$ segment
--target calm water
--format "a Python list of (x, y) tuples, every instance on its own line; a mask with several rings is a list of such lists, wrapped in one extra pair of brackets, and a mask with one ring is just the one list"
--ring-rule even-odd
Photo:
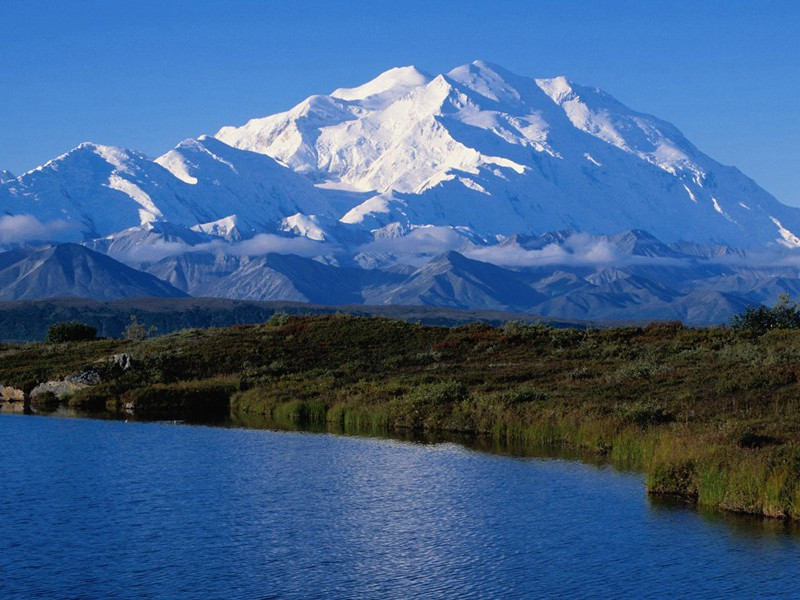
[(327, 435), (25, 416), (1, 416), (0, 425), (0, 597), (182, 598), (491, 597), (800, 597), (800, 538), (777, 523), (703, 515), (687, 508), (652, 503), (644, 493), (641, 477), (570, 461), (512, 458), (475, 452), (453, 444), (427, 445)]

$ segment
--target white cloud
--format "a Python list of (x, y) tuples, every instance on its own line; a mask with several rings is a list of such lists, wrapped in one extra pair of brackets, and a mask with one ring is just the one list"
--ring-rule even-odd
[(307, 257), (313, 257), (326, 254), (336, 250), (336, 247), (326, 243), (314, 241), (303, 237), (288, 237), (271, 234), (258, 234), (251, 238), (237, 242), (231, 242), (220, 239), (205, 243), (190, 245), (184, 242), (173, 242), (158, 240), (130, 248), (121, 253), (115, 254), (115, 258), (131, 264), (156, 262), (170, 256), (176, 256), (188, 253), (208, 252), (217, 253), (233, 256), (258, 256), (270, 253), (291, 254)]
[(74, 232), (74, 227), (65, 221), (59, 220), (44, 222), (29, 214), (9, 215), (0, 216), (0, 243), (6, 244), (21, 243), (33, 241), (56, 241), (65, 239), (69, 233)]
[(409, 257), (417, 255), (432, 255), (445, 253), (452, 250), (464, 252), (476, 246), (471, 242), (451, 227), (437, 226), (422, 226), (414, 229), (406, 234), (399, 237), (388, 237), (375, 240), (360, 247), (359, 251), (367, 253), (390, 254)]
[(518, 245), (480, 247), (466, 253), (470, 258), (502, 266), (513, 267), (521, 267), (558, 264), (563, 265), (610, 265), (628, 261), (631, 257), (620, 255), (614, 245), (606, 241), (587, 234), (576, 233), (565, 240), (563, 244), (551, 243), (539, 249), (526, 249)]
[(332, 245), (302, 237), (287, 237), (262, 233), (248, 239), (231, 244), (224, 249), (225, 253), (230, 255), (255, 256), (271, 253), (294, 254), (309, 257), (317, 256), (329, 252), (333, 249)]

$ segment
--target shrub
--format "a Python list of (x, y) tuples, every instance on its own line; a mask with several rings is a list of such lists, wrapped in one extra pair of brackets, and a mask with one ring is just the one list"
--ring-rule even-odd
[(131, 315), (129, 324), (124, 328), (123, 335), (124, 338), (135, 342), (139, 342), (151, 336), (156, 333), (157, 329), (155, 326), (148, 327), (138, 321), (138, 319), (135, 315)]
[(291, 316), (284, 312), (274, 312), (269, 318), (266, 322), (267, 325), (273, 327), (282, 326), (288, 323)]
[(663, 407), (654, 405), (647, 402), (638, 402), (632, 405), (623, 407), (618, 410), (618, 414), (624, 422), (643, 427), (654, 425), (669, 423), (675, 421), (675, 415), (671, 413)]
[(670, 321), (652, 321), (645, 326), (645, 331), (649, 333), (666, 334), (673, 333), (684, 329), (683, 323), (679, 320), (674, 320)]
[(544, 391), (540, 389), (528, 386), (521, 386), (503, 395), (503, 399), (507, 405), (516, 405), (533, 402), (546, 402), (548, 399), (548, 394)]
[(454, 381), (443, 382), (420, 385), (414, 388), (407, 396), (413, 403), (422, 405), (426, 404), (439, 405), (462, 401), (468, 399), (468, 389), (464, 384)]
[(697, 468), (694, 460), (656, 461), (651, 468), (647, 477), (646, 487), (650, 493), (676, 494), (688, 497), (694, 497), (698, 496), (697, 479)]
[(549, 333), (552, 328), (549, 326), (540, 322), (531, 323), (529, 322), (517, 320), (510, 320), (505, 323), (502, 329), (504, 334), (513, 335), (523, 335), (528, 336), (543, 335)]
[(772, 329), (800, 329), (800, 308), (796, 302), (791, 301), (788, 294), (783, 294), (778, 297), (778, 302), (772, 307), (761, 306), (757, 307), (751, 306), (747, 307), (744, 313), (734, 316), (731, 320), (731, 327), (735, 330), (761, 335)]
[(32, 399), (32, 404), (37, 410), (44, 411), (51, 411), (57, 409), (61, 402), (59, 398), (51, 391), (45, 391)]
[(92, 340), (96, 339), (97, 329), (89, 325), (75, 321), (69, 322), (62, 322), (51, 325), (48, 330), (46, 341), (50, 343), (57, 343)]
[(123, 395), (123, 401), (132, 405), (137, 415), (149, 418), (202, 418), (223, 416), (228, 413), (230, 397), (238, 390), (238, 379), (218, 377), (201, 380), (183, 381), (170, 384), (158, 383), (147, 387), (130, 390)]
[(772, 436), (763, 434), (759, 434), (752, 431), (747, 431), (739, 437), (738, 444), (740, 448), (749, 448), (754, 449), (761, 448), (772, 445), (778, 445), (783, 444), (781, 440)]

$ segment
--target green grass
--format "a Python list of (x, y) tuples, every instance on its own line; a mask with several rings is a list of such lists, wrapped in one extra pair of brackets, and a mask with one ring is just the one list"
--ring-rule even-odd
[[(116, 340), (0, 347), (0, 383), (29, 390), (39, 382), (91, 368), (101, 374), (102, 384), (75, 394), (68, 402), (83, 409), (124, 411), (130, 405), (138, 415), (156, 418), (217, 414), (229, 408), (240, 415), (260, 415), (283, 424), (309, 424), (334, 431), (473, 433), (512, 447), (582, 449), (622, 466), (643, 470), (649, 491), (693, 498), (701, 505), (785, 518), (800, 519), (800, 331), (774, 329), (762, 335), (722, 328), (691, 330), (673, 324), (598, 330), (559, 329), (515, 323), (499, 329), (477, 323), (453, 328), (425, 326), (390, 319), (339, 316), (281, 317), (262, 325), (184, 331), (135, 343)], [(106, 359), (119, 351), (132, 354), (135, 367), (123, 372)]]

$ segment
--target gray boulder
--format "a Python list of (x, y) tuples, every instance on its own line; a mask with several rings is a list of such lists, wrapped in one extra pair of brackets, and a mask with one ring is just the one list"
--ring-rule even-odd
[(66, 377), (62, 380), (54, 380), (42, 383), (36, 386), (31, 392), (31, 399), (35, 401), (38, 397), (42, 397), (46, 394), (51, 394), (59, 400), (65, 399), (73, 395), (80, 390), (100, 383), (100, 377), (98, 373), (94, 371), (85, 371), (72, 374)]

